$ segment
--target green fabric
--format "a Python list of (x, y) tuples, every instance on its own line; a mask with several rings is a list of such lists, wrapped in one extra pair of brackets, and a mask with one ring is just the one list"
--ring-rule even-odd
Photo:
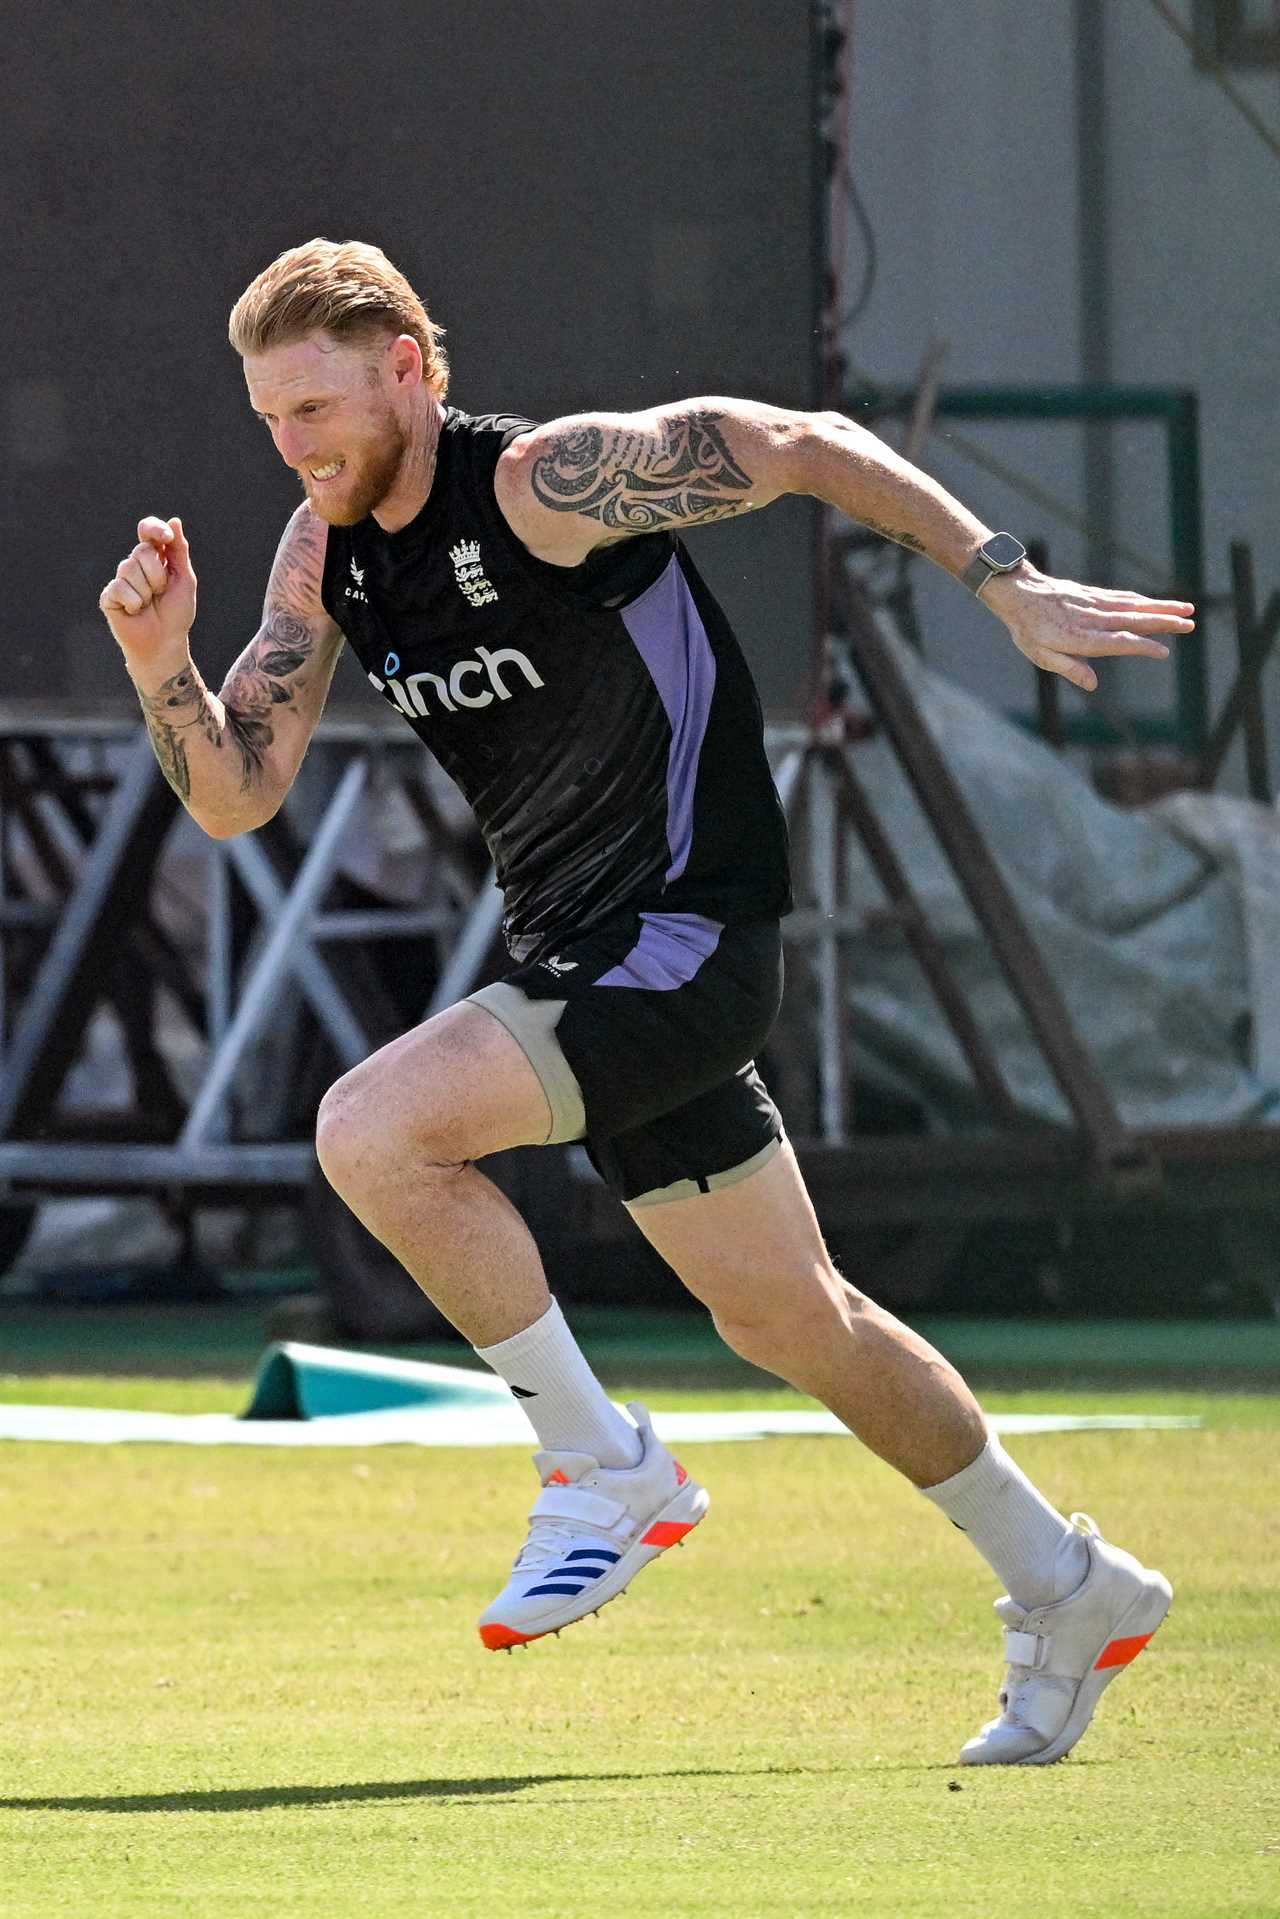
[(261, 1359), (248, 1407), (239, 1416), (246, 1420), (309, 1419), (411, 1406), (460, 1407), (511, 1402), (507, 1387), (487, 1373), (470, 1374), (462, 1369), (292, 1342), (271, 1345)]

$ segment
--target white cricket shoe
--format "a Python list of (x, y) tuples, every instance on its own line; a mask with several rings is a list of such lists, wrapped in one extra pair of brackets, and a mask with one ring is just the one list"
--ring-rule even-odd
[(982, 1727), (960, 1752), (960, 1764), (1050, 1764), (1066, 1755), (1087, 1729), (1104, 1688), (1143, 1650), (1169, 1610), (1173, 1591), (1165, 1577), (1103, 1539), (1093, 1519), (1076, 1512), (1070, 1518), (1086, 1540), (1090, 1568), (1078, 1589), (1062, 1601), (1026, 1612), (1006, 1595), (994, 1604), (1004, 1625), (1005, 1657), (1009, 1661), (999, 1700), (1002, 1714)]
[(509, 1582), (480, 1617), (477, 1629), (486, 1648), (504, 1651), (559, 1630), (593, 1612), (620, 1593), (639, 1570), (694, 1529), (708, 1508), (709, 1496), (656, 1438), (647, 1409), (635, 1402), (628, 1406), (644, 1445), (640, 1463), (629, 1469), (604, 1468), (590, 1455), (562, 1452), (537, 1452), (533, 1458), (543, 1485), (531, 1511), (529, 1536), (516, 1559)]

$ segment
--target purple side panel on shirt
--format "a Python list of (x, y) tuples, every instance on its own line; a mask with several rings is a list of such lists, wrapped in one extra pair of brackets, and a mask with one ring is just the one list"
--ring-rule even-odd
[(668, 991), (691, 981), (707, 958), (716, 950), (723, 925), (698, 914), (665, 914), (641, 913), (642, 927), (637, 943), (622, 961), (594, 983), (598, 986), (615, 986)]
[(683, 874), (692, 847), (694, 794), (700, 752), (707, 724), (716, 677), (715, 658), (676, 555), (662, 574), (633, 604), (621, 610), (621, 617), (655, 684), (672, 730), (667, 773), (667, 837), (672, 859), (665, 876), (668, 882)]

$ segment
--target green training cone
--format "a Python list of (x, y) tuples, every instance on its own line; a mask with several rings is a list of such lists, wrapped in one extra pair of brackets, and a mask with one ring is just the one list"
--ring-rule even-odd
[(302, 1420), (411, 1406), (460, 1407), (511, 1402), (507, 1387), (491, 1375), (472, 1370), (286, 1341), (268, 1347), (259, 1365), (250, 1402), (239, 1417), (245, 1420)]

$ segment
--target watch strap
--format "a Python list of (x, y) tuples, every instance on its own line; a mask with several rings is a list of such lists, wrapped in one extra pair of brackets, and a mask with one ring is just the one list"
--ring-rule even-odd
[[(961, 583), (976, 595), (980, 594), (990, 579), (996, 575), (1013, 571), (1026, 556), (1025, 549), (1011, 535), (1000, 533), (994, 535), (980, 547), (960, 576)], [(1000, 539), (1008, 540), (1019, 549), (1015, 556), (1006, 561), (991, 557), (989, 549)]]

